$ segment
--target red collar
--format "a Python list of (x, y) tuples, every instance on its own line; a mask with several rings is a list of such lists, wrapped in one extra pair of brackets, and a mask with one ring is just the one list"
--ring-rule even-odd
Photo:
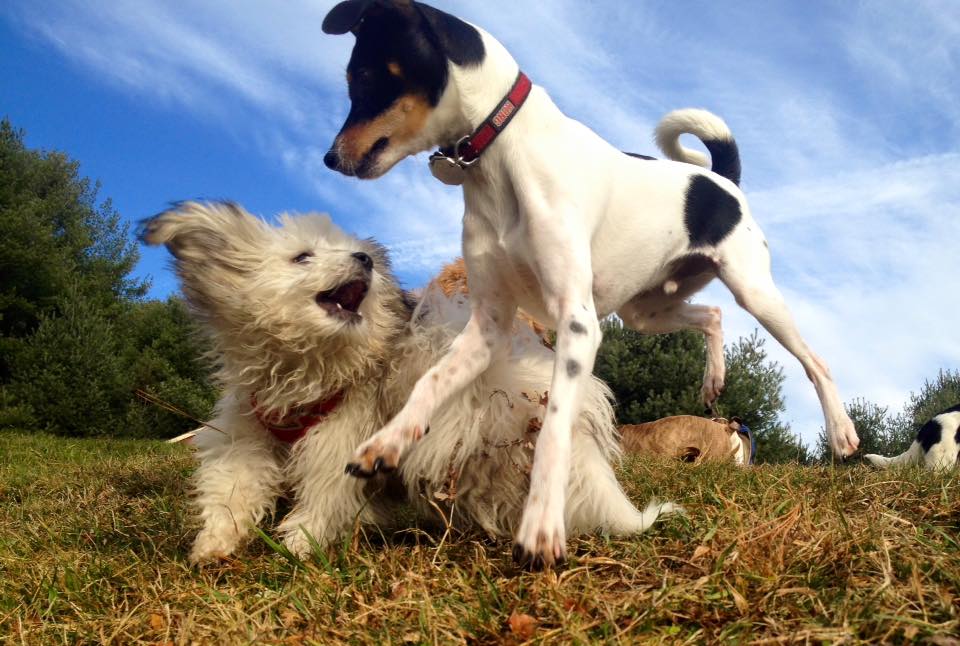
[(509, 92), (473, 133), (462, 138), (452, 146), (444, 147), (430, 157), (432, 168), (435, 163), (465, 168), (475, 163), (482, 153), (506, 127), (529, 96), (532, 85), (531, 80), (521, 70)]
[(254, 413), (261, 425), (279, 440), (291, 444), (303, 438), (311, 428), (322, 422), (325, 418), (339, 406), (343, 399), (344, 395), (342, 390), (328, 398), (310, 406), (298, 406), (281, 419), (275, 413), (265, 413), (258, 407), (255, 394), (250, 395)]

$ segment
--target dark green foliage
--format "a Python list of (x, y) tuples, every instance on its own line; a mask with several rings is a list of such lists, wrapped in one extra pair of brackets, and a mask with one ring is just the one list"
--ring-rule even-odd
[(121, 355), (122, 341), (114, 324), (97, 305), (87, 299), (77, 290), (71, 290), (58, 302), (59, 315), (46, 314), (42, 316), (37, 331), (26, 340), (13, 365), (13, 390), (20, 401), (30, 407), (42, 428), (71, 436), (81, 436), (105, 434), (120, 426), (128, 398), (126, 371)]
[(143, 302), (147, 283), (129, 277), (138, 257), (137, 249), (109, 200), (97, 203), (98, 184), (79, 176), (79, 164), (61, 153), (27, 150), (23, 134), (4, 120), (0, 122), (0, 427), (42, 430), (73, 436), (105, 435), (167, 437), (196, 424), (139, 400), (134, 392), (140, 388), (202, 419), (209, 413), (215, 395), (198, 360), (203, 348), (194, 337), (182, 302)]
[[(179, 299), (172, 298), (165, 302), (151, 301), (132, 307), (126, 318), (129, 338), (124, 360), (130, 371), (129, 382), (132, 388), (144, 391), (200, 420), (207, 418), (216, 399), (216, 391), (208, 381), (209, 368), (201, 358), (206, 349), (206, 344), (193, 325), (184, 303)], [(170, 437), (196, 426), (196, 421), (179, 416), (143, 401), (136, 401), (128, 409), (127, 425), (137, 436)]]
[(904, 415), (904, 425), (908, 427), (905, 431), (912, 441), (921, 426), (934, 416), (946, 409), (960, 404), (960, 371), (941, 370), (933, 381), (925, 381), (919, 394), (911, 393), (910, 400), (905, 406)]
[[(699, 397), (705, 362), (705, 346), (702, 334), (687, 331), (666, 335), (644, 336), (624, 327), (617, 319), (603, 322), (604, 340), (598, 353), (595, 369), (596, 375), (607, 382), (616, 395), (618, 420), (622, 424), (643, 422), (678, 414), (704, 415), (704, 407)], [(767, 359), (762, 340), (755, 334), (748, 338), (742, 339), (726, 350), (727, 385), (717, 404), (717, 413), (724, 416), (739, 416), (757, 436), (757, 461), (764, 462), (809, 461), (807, 449), (779, 418), (784, 408), (782, 394), (783, 374), (779, 365)]]
[(57, 315), (64, 294), (72, 289), (103, 308), (118, 300), (142, 296), (147, 286), (128, 277), (138, 258), (137, 250), (109, 200), (96, 204), (99, 185), (79, 176), (79, 164), (61, 153), (29, 150), (24, 146), (23, 131), (15, 130), (6, 118), (0, 122), (0, 299), (0, 381), (9, 376), (9, 360), (18, 350), (23, 339), (35, 330), (45, 316)]

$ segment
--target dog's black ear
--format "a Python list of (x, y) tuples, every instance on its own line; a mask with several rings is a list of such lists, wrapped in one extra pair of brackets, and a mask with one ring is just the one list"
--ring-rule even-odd
[(327, 34), (340, 35), (353, 30), (359, 23), (368, 9), (374, 4), (376, 0), (345, 0), (332, 8), (325, 17), (322, 24), (322, 31)]
[(377, 5), (384, 7), (403, 8), (409, 8), (414, 4), (412, 0), (346, 0), (336, 5), (329, 11), (322, 24), (322, 31), (327, 34), (340, 35), (349, 32), (354, 32), (370, 8)]

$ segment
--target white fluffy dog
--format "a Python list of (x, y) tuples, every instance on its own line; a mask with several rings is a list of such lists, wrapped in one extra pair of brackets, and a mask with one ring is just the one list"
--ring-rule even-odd
[[(251, 533), (251, 528), (273, 512), (278, 497), (287, 490), (293, 494), (292, 510), (278, 525), (285, 544), (295, 555), (310, 552), (312, 536), (322, 546), (352, 531), (356, 521), (391, 524), (391, 503), (382, 492), (386, 478), (400, 476), (410, 501), (425, 510), (438, 503), (451, 506), (453, 523), (480, 528), (492, 536), (509, 537), (516, 529), (529, 485), (529, 471), (554, 363), (553, 355), (526, 326), (516, 326), (512, 344), (494, 360), (489, 369), (432, 417), (431, 432), (412, 450), (397, 473), (363, 482), (342, 472), (357, 447), (400, 410), (417, 379), (443, 355), (470, 315), (465, 298), (430, 288), (418, 305), (397, 286), (382, 246), (346, 235), (324, 215), (285, 216), (273, 227), (230, 203), (183, 203), (143, 223), (142, 239), (149, 244), (165, 244), (173, 255), (186, 299), (212, 339), (217, 379), (223, 391), (214, 419), (196, 437), (200, 465), (195, 475), (196, 501), (203, 524), (189, 557), (196, 564), (232, 554)], [(639, 512), (620, 489), (610, 463), (619, 453), (607, 388), (591, 378), (585, 404), (575, 423), (566, 525), (577, 533), (601, 530), (617, 534), (640, 532), (673, 506), (666, 504)]]

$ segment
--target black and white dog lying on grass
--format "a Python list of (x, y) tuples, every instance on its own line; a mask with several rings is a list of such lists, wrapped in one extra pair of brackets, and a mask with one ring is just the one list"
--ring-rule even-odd
[[(463, 295), (445, 296), (440, 288), (428, 288), (420, 303), (413, 303), (392, 275), (386, 253), (379, 244), (347, 235), (323, 215), (285, 216), (273, 227), (233, 204), (184, 203), (145, 222), (141, 235), (146, 244), (165, 245), (173, 255), (185, 298), (211, 340), (221, 394), (214, 419), (195, 436), (200, 464), (195, 476), (196, 502), (203, 525), (194, 543), (190, 561), (202, 563), (231, 555), (274, 510), (278, 498), (287, 491), (293, 494), (293, 507), (277, 528), (286, 546), (297, 555), (309, 553), (314, 540), (324, 546), (352, 531), (357, 521), (392, 526), (395, 497), (381, 495), (387, 475), (366, 482), (343, 473), (355, 449), (401, 409), (417, 379), (443, 355), (470, 316)], [(431, 513), (436, 504), (456, 505), (446, 516), (457, 526), (477, 528), (494, 537), (509, 537), (516, 531), (529, 487), (529, 472), (553, 370), (554, 354), (524, 322), (513, 326), (509, 345), (478, 379), (442, 405), (431, 418), (431, 431), (411, 450), (396, 473), (412, 503)], [(611, 464), (620, 454), (607, 387), (592, 377), (585, 384), (584, 403), (574, 421), (565, 523), (574, 533), (600, 531), (622, 535), (643, 531), (661, 514), (675, 510), (669, 503), (637, 511), (617, 482)]]
[(876, 467), (885, 468), (896, 465), (913, 465), (922, 462), (930, 470), (947, 470), (956, 466), (960, 455), (960, 404), (939, 413), (921, 427), (915, 440), (905, 453), (894, 457), (886, 457), (875, 454), (867, 454), (863, 457)]

